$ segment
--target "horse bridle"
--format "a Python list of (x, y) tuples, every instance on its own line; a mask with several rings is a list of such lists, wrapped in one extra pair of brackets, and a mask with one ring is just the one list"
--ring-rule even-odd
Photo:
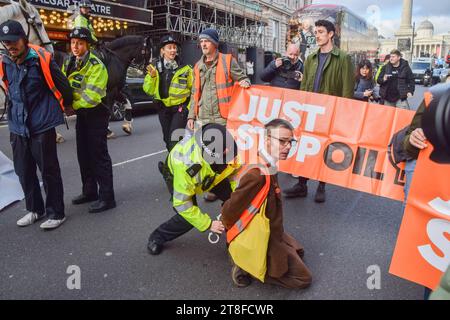
[(27, 33), (27, 39), (29, 39), (29, 38), (31, 30), (32, 27), (37, 36), (41, 42), (42, 44), (42, 46), (52, 45), (52, 41), (46, 42), (43, 40), (38, 29), (38, 24), (37, 26), (36, 18), (34, 15), (32, 16), (26, 11), (24, 9), (21, 5), (20, 8), (20, 9), (22, 13), (25, 18), (27, 25), (28, 28)]
[(152, 52), (152, 47), (151, 45), (149, 49), (149, 42), (151, 43), (152, 42), (150, 37), (148, 36), (144, 38), (143, 46), (141, 50), (141, 53), (143, 57), (142, 63), (138, 64), (134, 62), (135, 58), (134, 58), (129, 62), (130, 66), (134, 68), (145, 72), (146, 66), (147, 68), (147, 63), (149, 63), (152, 59), (153, 50)]

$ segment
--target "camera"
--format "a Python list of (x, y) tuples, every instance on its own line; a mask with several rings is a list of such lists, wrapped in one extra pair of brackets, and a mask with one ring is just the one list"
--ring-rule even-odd
[(282, 60), (282, 64), (283, 68), (288, 69), (290, 69), (292, 67), (292, 63), (290, 59), (290, 58), (287, 57), (283, 57)]
[(433, 99), (429, 106), (425, 111), (423, 115), (422, 122), (423, 129), (426, 137), (433, 144), (434, 149), (430, 157), (432, 161), (443, 164), (450, 164), (450, 84), (446, 84), (441, 87), (442, 91), (433, 96)]

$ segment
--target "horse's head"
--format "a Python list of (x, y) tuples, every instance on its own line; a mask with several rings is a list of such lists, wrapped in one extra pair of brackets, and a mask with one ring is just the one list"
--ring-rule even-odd
[(153, 54), (153, 43), (150, 37), (142, 37), (141, 43), (140, 54), (135, 57), (133, 62), (138, 65), (142, 65), (145, 67), (149, 62), (152, 58)]
[(10, 4), (3, 7), (0, 13), (0, 23), (4, 22), (11, 19), (20, 22), (26, 33), (28, 37), (29, 42), (38, 45), (44, 46), (48, 51), (53, 52), (53, 48), (44, 27), (44, 25), (36, 8), (25, 0), (19, 0), (19, 3), (10, 0)]

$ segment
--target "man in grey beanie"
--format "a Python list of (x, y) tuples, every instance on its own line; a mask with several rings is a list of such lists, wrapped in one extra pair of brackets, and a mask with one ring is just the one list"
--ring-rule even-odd
[[(226, 126), (228, 113), (230, 107), (229, 103), (231, 100), (234, 85), (237, 81), (242, 88), (249, 88), (251, 84), (249, 79), (239, 65), (235, 58), (230, 54), (223, 54), (219, 52), (219, 33), (214, 29), (205, 29), (199, 36), (200, 45), (202, 50), (203, 56), (196, 64), (194, 68), (194, 74), (193, 87), (191, 99), (191, 107), (188, 118), (188, 127), (191, 131), (210, 123), (215, 123)], [(217, 199), (211, 194), (207, 194), (204, 199), (211, 202)]]

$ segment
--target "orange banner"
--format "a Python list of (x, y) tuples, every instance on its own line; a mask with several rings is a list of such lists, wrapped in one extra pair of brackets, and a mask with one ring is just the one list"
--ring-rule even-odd
[(251, 163), (256, 158), (258, 149), (262, 141), (263, 125), (278, 117), (287, 120), (295, 127), (295, 136), (298, 141), (296, 147), (291, 149), (289, 159), (279, 164), (281, 171), (400, 201), (404, 199), (404, 165), (395, 165), (388, 154), (387, 147), (393, 134), (411, 123), (414, 112), (360, 101), (300, 91), (262, 86), (253, 86), (249, 89), (236, 88), (233, 96), (232, 104), (228, 118), (228, 127), (234, 134), (242, 156), (246, 163)]
[(450, 263), (450, 189), (449, 185), (450, 173), (450, 165), (439, 165), (428, 159), (433, 147), (429, 147), (421, 153), (415, 170), (408, 201), (390, 268), (390, 273), (422, 285), (434, 290)]

